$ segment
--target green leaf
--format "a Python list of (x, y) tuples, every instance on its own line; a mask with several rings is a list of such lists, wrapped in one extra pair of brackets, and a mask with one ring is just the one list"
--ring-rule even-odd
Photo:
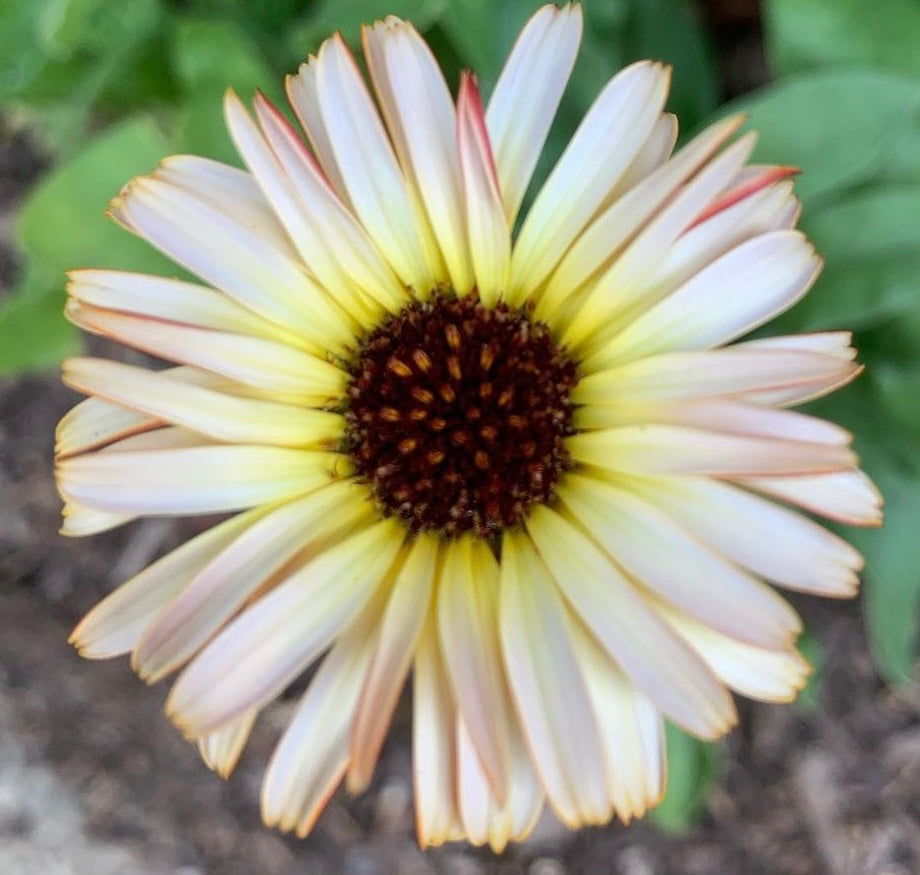
[(844, 327), (858, 329), (882, 323), (896, 315), (920, 309), (920, 195), (920, 184), (881, 187), (857, 192), (824, 208), (804, 215), (802, 227), (826, 261), (826, 270), (810, 294), (778, 321), (784, 329), (811, 330)]
[[(864, 555), (866, 562), (863, 578), (863, 604), (871, 652), (881, 674), (890, 683), (905, 683), (915, 679), (917, 627), (920, 605), (920, 481), (920, 467), (917, 463), (918, 437), (903, 428), (908, 407), (913, 409), (917, 402), (909, 378), (903, 381), (898, 392), (892, 383), (879, 392), (877, 380), (865, 377), (845, 390), (808, 406), (817, 415), (840, 423), (856, 434), (855, 446), (863, 468), (876, 484), (884, 498), (885, 523), (878, 529), (847, 528), (844, 534)], [(877, 361), (869, 365), (870, 376), (885, 367)]]
[(674, 67), (668, 107), (678, 115), (681, 125), (687, 129), (693, 128), (715, 111), (719, 102), (719, 84), (714, 59), (696, 9), (684, 0), (633, 0), (630, 18), (626, 31), (627, 60), (656, 59), (670, 64)]
[(65, 297), (63, 275), (33, 265), (24, 275), (14, 292), (0, 304), (0, 374), (7, 375), (56, 366), (66, 356), (76, 352), (80, 346), (79, 333), (62, 315)]
[(920, 4), (913, 0), (778, 0), (773, 0), (764, 6), (767, 49), (774, 69), (781, 75), (821, 66), (873, 66), (911, 75), (920, 75)]
[[(874, 464), (866, 465), (885, 498), (886, 524), (878, 530), (852, 532), (850, 538), (866, 557), (864, 588), (865, 616), (872, 654), (883, 677), (892, 684), (916, 681), (917, 633), (917, 619), (920, 608), (920, 539), (917, 534), (920, 529), (920, 473), (913, 464), (899, 461), (880, 452)], [(916, 395), (905, 401), (916, 406)]]
[(719, 748), (715, 745), (698, 740), (666, 722), (666, 739), (668, 770), (667, 790), (663, 800), (651, 815), (657, 824), (668, 832), (683, 832), (697, 820), (704, 806), (706, 789), (713, 774), (719, 757)]
[(43, 266), (59, 271), (87, 266), (130, 269), (142, 271), (176, 273), (175, 267), (146, 244), (119, 228), (104, 215), (108, 203), (124, 184), (138, 174), (149, 172), (168, 151), (167, 142), (151, 119), (141, 117), (129, 120), (111, 128), (71, 159), (57, 168), (35, 187), (21, 210), (18, 223), (18, 234), (22, 247)]
[(795, 703), (796, 707), (804, 711), (813, 712), (818, 708), (824, 679), (824, 663), (822, 650), (818, 639), (811, 628), (806, 627), (796, 643), (797, 648), (805, 659), (812, 667), (812, 672), (808, 679), (805, 687), (800, 691)]
[(276, 75), (250, 37), (233, 21), (186, 18), (178, 21), (173, 44), (173, 63), (178, 78), (185, 92), (196, 94), (213, 93), (219, 100), (228, 87), (234, 88), (245, 98), (257, 89), (272, 92), (275, 98), (281, 97)]
[(305, 59), (308, 54), (316, 51), (322, 41), (338, 30), (352, 47), (360, 46), (360, 25), (393, 15), (412, 21), (420, 32), (425, 32), (433, 26), (449, 8), (451, 12), (455, 6), (463, 8), (472, 5), (490, 10), (499, 7), (501, 3), (481, 3), (475, 0), (384, 0), (318, 0), (307, 15), (292, 31), (288, 42), (298, 58)]
[(799, 166), (803, 172), (797, 183), (797, 192), (809, 208), (855, 187), (883, 179), (891, 180), (890, 161), (897, 159), (900, 166), (899, 180), (920, 182), (920, 153), (913, 162), (906, 160), (905, 146), (916, 143), (920, 146), (920, 83), (882, 72), (862, 71), (836, 71), (810, 74), (788, 79), (731, 105), (730, 110), (750, 113), (750, 126), (761, 133), (754, 160)]

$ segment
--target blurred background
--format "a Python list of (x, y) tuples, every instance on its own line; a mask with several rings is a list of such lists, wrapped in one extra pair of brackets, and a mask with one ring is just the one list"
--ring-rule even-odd
[(920, 1), (903, 0), (585, 0), (586, 28), (579, 61), (551, 137), (542, 173), (559, 152), (603, 83), (628, 61), (651, 56), (675, 65), (670, 109), (680, 117), (682, 139), (727, 111), (746, 110), (761, 136), (756, 159), (801, 167), (802, 226), (827, 260), (826, 270), (811, 295), (770, 327), (768, 332), (853, 328), (867, 371), (853, 386), (814, 407), (856, 432), (856, 448), (886, 497), (887, 526), (877, 532), (846, 532), (868, 556), (863, 595), (851, 604), (795, 598), (808, 626), (802, 647), (816, 668), (810, 685), (791, 708), (740, 703), (742, 726), (721, 744), (705, 746), (673, 731), (669, 736), (671, 782), (664, 804), (645, 822), (570, 833), (546, 816), (530, 840), (499, 858), (462, 845), (422, 854), (413, 838), (408, 714), (403, 706), (370, 792), (356, 801), (338, 795), (306, 842), (291, 841), (258, 825), (260, 770), (288, 713), (283, 702), (261, 724), (232, 781), (221, 783), (161, 716), (163, 690), (143, 687), (124, 661), (83, 663), (65, 642), (71, 626), (102, 594), (187, 536), (196, 523), (150, 520), (79, 543), (58, 537), (59, 504), (50, 475), (54, 423), (77, 399), (57, 383), (58, 363), (85, 343), (62, 317), (65, 268), (95, 266), (175, 273), (165, 260), (103, 218), (103, 209), (122, 184), (172, 152), (191, 152), (237, 163), (223, 125), (220, 98), (229, 84), (246, 96), (258, 87), (280, 102), (282, 78), (336, 28), (354, 43), (361, 23), (392, 12), (412, 19), (434, 48), (453, 86), (464, 67), (475, 69), (487, 94), (520, 27), (540, 2), (530, 0), (0, 0), (0, 872), (93, 875), (376, 873), (617, 873), (621, 875), (909, 875), (920, 871), (920, 711), (915, 652), (920, 564)]

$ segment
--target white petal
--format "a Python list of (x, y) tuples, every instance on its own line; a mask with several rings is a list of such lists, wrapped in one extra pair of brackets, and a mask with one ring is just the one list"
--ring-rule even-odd
[(678, 137), (679, 125), (676, 115), (664, 112), (657, 120), (645, 142), (608, 199), (608, 204), (637, 185), (662, 166), (671, 156)]
[(299, 347), (314, 350), (318, 348), (298, 334), (259, 316), (256, 312), (241, 305), (226, 295), (212, 289), (179, 280), (127, 272), (86, 269), (69, 272), (68, 294), (73, 298), (100, 308), (176, 322), (198, 327), (266, 338)]
[(350, 743), (350, 762), (347, 780), (349, 791), (355, 793), (363, 791), (369, 783), (415, 652), (428, 613), (437, 570), (439, 544), (435, 536), (417, 536), (397, 576), (385, 610), (379, 621), (379, 638), (358, 703)]
[(500, 189), (484, 119), (480, 95), (475, 79), (466, 73), (461, 81), (458, 103), (458, 145), (464, 192), (466, 222), (476, 286), (480, 297), (487, 306), (493, 306), (506, 289), (510, 264), (511, 240), (506, 221)]
[(282, 448), (240, 445), (236, 446), (210, 446), (155, 450), (114, 450), (59, 461), (57, 473), (60, 490), (67, 498), (101, 510), (119, 513), (155, 514), (203, 514), (239, 509), (304, 494), (340, 477), (333, 471), (340, 470), (346, 459), (340, 454)]
[(108, 658), (132, 651), (148, 627), (192, 579), (219, 553), (261, 516), (261, 511), (257, 510), (236, 516), (204, 532), (155, 562), (112, 592), (89, 612), (74, 630), (69, 639), (85, 658)]
[(546, 290), (540, 293), (536, 312), (539, 318), (550, 318), (568, 298), (594, 275), (611, 264), (623, 248), (678, 188), (703, 165), (741, 124), (742, 118), (734, 117), (711, 127), (695, 138), (666, 164), (639, 182), (594, 219), (573, 243), (550, 278)]
[(458, 758), (455, 735), (456, 711), (438, 643), (436, 616), (430, 611), (417, 647), (413, 679), (413, 777), (418, 840), (421, 847), (437, 846), (463, 836), (458, 807)]
[(527, 529), (545, 563), (574, 610), (604, 648), (627, 675), (666, 715), (688, 730), (702, 737), (715, 738), (727, 731), (737, 718), (731, 699), (702, 661), (651, 610), (636, 590), (621, 574), (610, 559), (579, 529), (545, 506), (537, 506), (527, 521)]
[(323, 218), (301, 202), (290, 180), (276, 156), (236, 95), (229, 89), (224, 100), (225, 118), (236, 148), (258, 182), (279, 218), (303, 263), (314, 276), (329, 299), (344, 310), (359, 323), (376, 314), (369, 310), (362, 296), (355, 290), (335, 257), (335, 247), (330, 247), (319, 229)]
[(71, 409), (60, 421), (56, 430), (55, 456), (64, 457), (92, 450), (140, 432), (160, 426), (161, 422), (155, 418), (119, 406), (99, 398), (88, 398)]
[(882, 496), (869, 477), (860, 471), (843, 471), (834, 473), (788, 477), (740, 477), (736, 480), (742, 485), (780, 499), (831, 519), (854, 525), (876, 526), (882, 523)]
[(249, 737), (258, 712), (253, 710), (244, 714), (217, 730), (198, 739), (198, 747), (205, 764), (223, 778), (229, 777), (236, 765)]
[(604, 202), (647, 138), (660, 114), (668, 89), (669, 71), (657, 63), (641, 62), (624, 69), (607, 85), (585, 117), (535, 201), (522, 227), (513, 252), (510, 302), (521, 303), (546, 279), (570, 245)]
[(697, 540), (662, 511), (628, 492), (588, 477), (570, 476), (559, 493), (559, 499), (581, 525), (603, 548), (614, 561), (645, 587), (678, 606), (695, 618), (727, 635), (756, 646), (775, 648), (784, 646), (801, 631), (801, 622), (791, 607), (769, 586), (749, 575)]
[(292, 129), (283, 115), (262, 96), (257, 94), (255, 105), (260, 124), (267, 141), (287, 174), (305, 212), (315, 219), (312, 226), (321, 243), (333, 252), (340, 268), (354, 287), (360, 289), (381, 306), (396, 311), (406, 302), (405, 289), (363, 229), (325, 179), (301, 140)]
[(343, 349), (353, 335), (353, 327), (296, 260), (296, 254), (279, 250), (270, 238), (261, 234), (258, 226), (248, 225), (245, 214), (222, 212), (186, 190), (167, 183), (154, 176), (135, 179), (121, 194), (121, 208), (136, 231), (168, 256), (242, 304), (270, 320), (301, 333), (307, 338), (328, 348)]
[(662, 352), (711, 348), (724, 344), (757, 327), (787, 309), (805, 294), (818, 275), (822, 263), (799, 231), (778, 231), (762, 235), (735, 248), (706, 268), (668, 297), (645, 312), (621, 332), (585, 360), (585, 368), (590, 371), (633, 359)]
[(400, 550), (404, 533), (399, 523), (386, 519), (363, 529), (314, 558), (230, 623), (203, 649), (180, 675), (167, 699), (167, 713), (188, 735), (197, 736), (212, 731), (250, 708), (260, 708), (273, 699), (336, 638), (380, 586)]
[(495, 798), (467, 730), (461, 718), (457, 723), (458, 788), (460, 810), (468, 841), (475, 845), (488, 844), (494, 853), (502, 853), (509, 842), (523, 839), (533, 827), (542, 808), (543, 796), (522, 740), (516, 733), (511, 744), (510, 764), (511, 778), (507, 800), (501, 805)]
[(294, 447), (319, 447), (334, 444), (344, 433), (344, 421), (339, 414), (261, 400), (240, 398), (173, 378), (166, 374), (103, 359), (75, 358), (64, 361), (62, 377), (65, 384), (83, 393), (99, 396), (147, 414), (157, 419), (180, 425), (218, 440), (236, 443), (255, 443)]
[(857, 572), (864, 566), (861, 555), (844, 540), (805, 517), (728, 484), (701, 478), (658, 478), (632, 481), (629, 486), (678, 520), (703, 542), (711, 545), (733, 561), (787, 588), (834, 597), (853, 596), (858, 585)]
[(460, 717), (468, 729), (493, 793), (502, 805), (506, 802), (510, 779), (510, 735), (514, 719), (510, 711), (509, 695), (502, 665), (498, 635), (498, 594), (500, 570), (494, 557), (483, 541), (464, 539), (449, 542), (446, 547), (438, 594), (438, 626), (443, 656)]
[(279, 220), (253, 176), (244, 170), (214, 160), (192, 155), (176, 155), (165, 158), (154, 173), (156, 178), (188, 193), (196, 198), (204, 201), (223, 213), (245, 217), (245, 224), (251, 228), (256, 228), (278, 249), (290, 255), (294, 254), (291, 242)]
[(378, 592), (326, 656), (304, 695), (292, 720), (275, 749), (264, 776), (261, 797), (262, 813), (265, 823), (285, 831), (295, 831), (301, 839), (308, 834), (340, 781), (348, 764), (348, 739), (356, 705), (377, 638), (377, 621), (382, 605), (382, 593)]
[(755, 405), (728, 398), (707, 398), (687, 401), (639, 401), (617, 405), (592, 405), (576, 409), (572, 424), (577, 430), (606, 428), (641, 423), (668, 424), (752, 437), (785, 439), (819, 444), (845, 446), (852, 442), (852, 435), (841, 427), (822, 419), (804, 414)]
[(570, 632), (601, 730), (604, 772), (609, 797), (619, 817), (625, 822), (642, 815), (662, 798), (665, 789), (666, 763), (663, 724), (660, 712), (617, 666), (591, 634), (576, 623)]
[(489, 100), (486, 122), (494, 150), (498, 176), (503, 197), (508, 227), (512, 228), (575, 61), (582, 31), (583, 19), (581, 5), (568, 4), (561, 8), (551, 5), (542, 6), (531, 18), (517, 39)]
[(316, 61), (316, 91), (323, 120), (339, 171), (356, 214), (372, 238), (404, 283), (421, 294), (435, 287), (443, 277), (438, 269), (440, 257), (432, 248), (424, 222), (419, 222), (419, 212), (398, 164), (376, 109), (351, 55), (340, 36), (336, 36), (323, 43)]
[(603, 758), (599, 732), (581, 670), (572, 648), (567, 610), (554, 583), (526, 534), (508, 532), (502, 540), (500, 619), (501, 642), (509, 684), (532, 759), (553, 809), (568, 826), (605, 823), (611, 814), (603, 775), (595, 766)]
[(405, 172), (414, 179), (447, 267), (452, 287), (461, 295), (471, 290), (474, 281), (465, 224), (462, 183), (457, 148), (457, 127), (453, 101), (436, 60), (431, 51), (412, 25), (392, 16), (363, 30), (366, 60), (389, 128)]
[(150, 682), (156, 682), (185, 663), (258, 591), (293, 560), (302, 565), (333, 545), (349, 532), (366, 525), (373, 518), (363, 487), (347, 482), (332, 484), (271, 511), (255, 522), (229, 546), (215, 555), (212, 561), (199, 571), (146, 631), (132, 656), (132, 665), (141, 677)]
[(317, 78), (316, 74), (317, 62), (315, 55), (310, 55), (308, 61), (300, 65), (297, 74), (286, 76), (285, 89), (291, 107), (308, 137), (318, 160), (327, 179), (344, 203), (351, 208), (352, 206), (344, 180), (338, 166), (329, 133), (322, 115), (317, 89)]
[[(598, 344), (629, 323), (655, 299), (650, 295), (649, 277), (679, 237), (713, 197), (725, 187), (734, 172), (741, 167), (753, 148), (754, 136), (749, 134), (730, 146), (708, 164), (689, 182), (684, 186), (636, 238), (591, 289), (581, 308), (563, 334), (563, 343), (592, 353)], [(723, 131), (730, 131), (732, 119), (712, 133), (717, 137)]]
[(137, 515), (110, 513), (92, 509), (72, 501), (66, 501), (62, 512), (63, 522), (59, 533), (64, 536), (79, 537), (104, 532), (122, 525), (135, 519)]
[(848, 447), (768, 438), (759, 438), (713, 432), (672, 425), (629, 425), (577, 434), (565, 440), (572, 459), (607, 470), (641, 474), (704, 474), (729, 477), (750, 477), (826, 473), (855, 468), (858, 460)]
[(795, 649), (768, 650), (757, 648), (723, 635), (664, 604), (656, 606), (665, 618), (705, 660), (721, 680), (737, 692), (754, 699), (770, 702), (792, 702), (806, 684), (811, 668)]
[(774, 219), (790, 196), (793, 183), (787, 182), (759, 192), (725, 209), (682, 234), (667, 251), (645, 280), (647, 286), (643, 295), (644, 303), (650, 304), (665, 297), (690, 279), (697, 273), (736, 246), (757, 236), (773, 230)]
[(724, 349), (667, 353), (634, 360), (610, 369), (585, 374), (574, 389), (572, 399), (575, 404), (608, 404), (686, 400), (724, 395), (744, 395), (749, 398), (755, 393), (778, 390), (793, 391), (808, 391), (816, 385), (852, 378), (860, 368), (844, 358), (820, 352), (759, 348), (739, 344)]
[(68, 302), (65, 314), (73, 323), (91, 333), (103, 335), (162, 358), (193, 365), (271, 394), (279, 400), (313, 406), (322, 406), (343, 398), (349, 378), (344, 371), (327, 361), (286, 345), (264, 339), (224, 333), (104, 310), (72, 300)]

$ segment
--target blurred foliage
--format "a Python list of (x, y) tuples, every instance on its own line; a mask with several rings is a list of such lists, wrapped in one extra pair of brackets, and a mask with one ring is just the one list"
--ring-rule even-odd
[[(109, 200), (132, 175), (150, 170), (162, 156), (182, 150), (238, 163), (223, 124), (221, 98), (228, 85), (247, 97), (258, 87), (280, 102), (282, 80), (334, 29), (356, 45), (361, 23), (391, 13), (410, 17), (425, 34), (453, 84), (462, 68), (473, 67), (488, 94), (521, 25), (543, 0), (129, 0), (1, 0), (0, 5), (0, 105), (8, 123), (27, 126), (57, 164), (34, 189), (20, 213), (17, 229), (24, 265), (17, 288), (0, 306), (0, 374), (54, 365), (79, 342), (61, 316), (64, 268), (94, 265), (173, 273), (176, 269), (102, 216)], [(867, 468), (886, 494), (888, 523), (881, 531), (847, 533), (867, 555), (866, 615), (873, 651), (883, 675), (895, 683), (913, 679), (920, 576), (920, 304), (920, 6), (915, 0), (764, 0), (767, 53), (776, 83), (729, 108), (747, 111), (761, 135), (756, 159), (801, 167), (802, 226), (826, 258), (827, 267), (814, 292), (770, 328), (770, 333), (852, 327), (869, 371), (855, 386), (814, 406), (817, 411), (852, 428)], [(678, 114), (683, 131), (697, 129), (719, 111), (719, 75), (697, 8), (690, 0), (588, 0), (580, 57), (536, 177), (544, 176), (602, 85), (624, 64), (642, 57), (662, 58), (675, 66), (670, 110)], [(717, 752), (669, 727), (670, 786), (656, 817), (666, 829), (683, 829), (700, 810), (706, 783), (717, 762)], [(805, 642), (820, 665), (815, 635)], [(816, 680), (805, 699), (821, 694)]]

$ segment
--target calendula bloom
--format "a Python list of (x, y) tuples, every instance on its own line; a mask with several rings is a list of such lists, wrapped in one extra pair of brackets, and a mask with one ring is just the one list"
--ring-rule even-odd
[(89, 396), (61, 421), (56, 448), (67, 535), (99, 532), (142, 516), (234, 513), (126, 582), (83, 619), (72, 639), (88, 658), (131, 653), (135, 670), (151, 683), (178, 671), (167, 712), (221, 774), (230, 773), (258, 714), (315, 661), (322, 660), (267, 767), (261, 800), (266, 823), (305, 835), (341, 781), (354, 793), (368, 786), (401, 688), (412, 671), (414, 779), (419, 841), (425, 846), (461, 838), (499, 848), (527, 834), (545, 803), (571, 827), (640, 816), (661, 797), (665, 779), (663, 717), (704, 739), (721, 736), (737, 719), (729, 689), (769, 702), (793, 699), (809, 669), (794, 647), (801, 621), (770, 584), (835, 597), (854, 594), (861, 560), (856, 550), (794, 508), (857, 525), (878, 524), (880, 499), (850, 450), (851, 435), (833, 424), (787, 409), (847, 383), (860, 371), (845, 331), (733, 342), (798, 301), (814, 281), (822, 262), (795, 226), (798, 210), (787, 168), (749, 164), (754, 135), (732, 139), (743, 120), (722, 120), (672, 155), (678, 123), (664, 111), (670, 71), (659, 63), (634, 63), (605, 86), (522, 220), (517, 216), (577, 52), (583, 15), (572, 5), (539, 9), (522, 32), (484, 110), (474, 76), (463, 75), (455, 102), (432, 54), (411, 24), (389, 17), (362, 32), (370, 89), (342, 38), (334, 36), (287, 81), (290, 102), (310, 145), (262, 95), (255, 98), (254, 118), (232, 92), (226, 98), (226, 120), (246, 171), (196, 157), (176, 156), (124, 188), (111, 207), (115, 218), (204, 283), (103, 270), (74, 271), (66, 313), (77, 325), (172, 363), (160, 370), (82, 356), (64, 364), (64, 381)]

